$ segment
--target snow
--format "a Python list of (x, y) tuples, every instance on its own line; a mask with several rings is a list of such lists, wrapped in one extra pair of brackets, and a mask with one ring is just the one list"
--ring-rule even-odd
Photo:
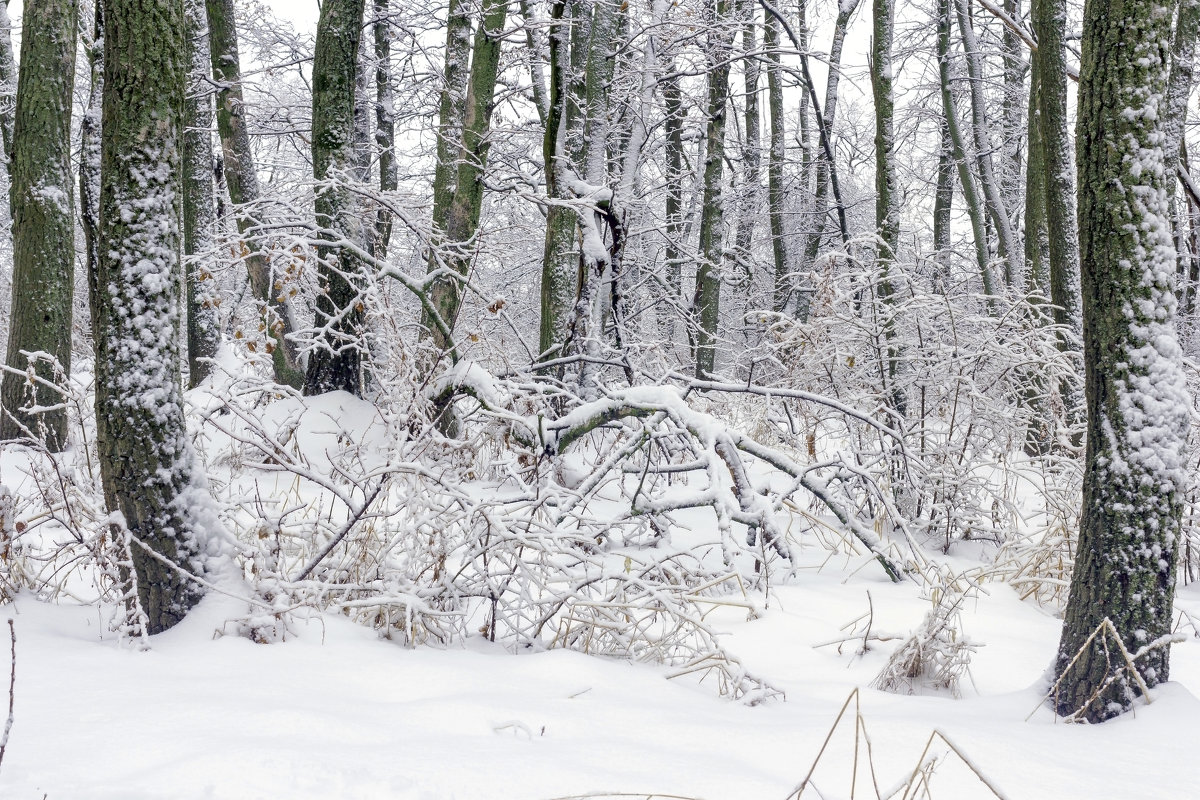
[[(913, 591), (829, 568), (777, 589), (761, 619), (721, 618), (734, 651), (786, 691), (788, 700), (751, 708), (720, 699), (688, 679), (665, 681), (662, 670), (557, 650), (514, 656), (476, 636), (461, 647), (405, 649), (334, 615), (310, 619), (288, 642), (263, 646), (220, 632), (239, 604), (211, 594), (178, 628), (154, 638), (149, 653), (123, 648), (111, 641), (96, 609), (47, 605), (25, 595), (5, 609), (15, 620), (17, 651), (15, 720), (0, 779), (3, 797), (174, 798), (552, 798), (591, 792), (661, 792), (701, 798), (783, 798), (806, 774), (844, 700), (857, 687), (881, 788), (907, 778), (932, 730), (943, 731), (1008, 797), (1189, 797), (1195, 792), (1193, 723), (1200, 706), (1192, 692), (1200, 686), (1200, 640), (1175, 646), (1174, 682), (1154, 690), (1154, 703), (1104, 726), (1058, 725), (1039, 704), (1043, 673), (1058, 636), (1059, 622), (1000, 586), (965, 608), (965, 630), (985, 643), (972, 662), (973, 685), (958, 702), (943, 696), (896, 696), (865, 688), (893, 645), (877, 642), (861, 657), (852, 641), (841, 649), (813, 646), (839, 636), (838, 626), (866, 611), (866, 589), (874, 598), (876, 630), (903, 630), (916, 624), (927, 605)], [(843, 721), (813, 779), (824, 797), (848, 797), (853, 728)], [(936, 797), (989, 797), (968, 771), (949, 758), (932, 781)], [(1180, 601), (1200, 610), (1200, 594), (1188, 588)]]

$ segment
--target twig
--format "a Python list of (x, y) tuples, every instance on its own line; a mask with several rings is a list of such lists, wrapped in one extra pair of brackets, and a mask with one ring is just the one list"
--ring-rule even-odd
[(15, 684), (16, 653), (15, 648), (16, 642), (13, 618), (8, 618), (8, 625), (10, 629), (11, 651), (11, 662), (8, 713), (3, 734), (0, 738), (0, 765), (2, 765), (14, 718)]

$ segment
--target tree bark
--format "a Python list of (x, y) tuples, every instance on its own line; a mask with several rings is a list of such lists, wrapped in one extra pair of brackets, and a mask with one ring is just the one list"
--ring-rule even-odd
[[(1036, 0), (1033, 7), (1034, 30), (1038, 38), (1038, 122), (1045, 167), (1045, 202), (1050, 298), (1055, 307), (1055, 323), (1078, 334), (1082, 331), (1079, 304), (1079, 232), (1075, 198), (1074, 161), (1068, 119), (1068, 76), (1065, 45), (1067, 12), (1067, 0)], [(1074, 346), (1067, 336), (1059, 336), (1059, 347), (1064, 351)]]
[(213, 228), (216, 217), (213, 177), (214, 157), (211, 132), (213, 117), (209, 79), (210, 59), (205, 11), (203, 0), (185, 0), (186, 37), (189, 60), (188, 94), (185, 107), (183, 210), (183, 232), (186, 278), (187, 332), (187, 356), (189, 387), (194, 388), (207, 378), (212, 368), (211, 359), (216, 355), (220, 342), (220, 329), (216, 313), (219, 301), (213, 271)]
[(693, 308), (696, 324), (694, 334), (695, 371), (698, 378), (705, 379), (714, 374), (720, 313), (720, 293), (723, 262), (724, 141), (729, 87), (729, 57), (732, 43), (731, 0), (716, 0), (708, 47), (708, 84), (706, 146), (703, 180), (703, 199), (699, 233), (700, 255)]
[[(70, 372), (74, 274), (74, 181), (71, 169), (71, 116), (79, 0), (45, 0), (25, 5), (20, 70), (17, 89), (10, 173), (10, 201), (13, 229), (13, 286), (7, 364), (16, 369), (31, 368), (40, 379), (57, 384), (54, 365), (41, 358), (32, 361), (22, 352), (47, 354), (67, 376)], [(27, 429), (37, 438), (44, 427), (46, 447), (56, 452), (67, 444), (67, 415), (63, 398), (56, 390), (6, 371), (0, 391), (4, 412), (0, 420), (0, 439), (22, 437)], [(28, 414), (20, 410), (29, 401), (44, 412)]]
[(106, 0), (104, 10), (105, 36), (102, 167), (101, 171), (96, 379), (96, 410), (100, 463), (106, 501), (137, 541), (131, 553), (140, 599), (152, 634), (176, 625), (201, 596), (201, 588), (159, 559), (165, 559), (193, 573), (201, 571), (202, 536), (193, 519), (200, 489), (184, 420), (179, 377), (180, 196), (184, 98), (187, 64), (182, 3), (165, 0)]
[[(507, 3), (503, 0), (484, 0), (480, 24), (475, 34), (458, 148), (453, 159), (454, 168), (453, 191), (442, 226), (443, 244), (431, 257), (430, 268), (445, 265), (464, 279), (469, 274), (481, 214), (487, 158), (490, 145), (489, 134), (499, 62), (502, 34), (507, 16)], [(463, 286), (459, 279), (445, 275), (437, 280), (429, 287), (429, 298), (442, 320), (453, 329), (462, 302)], [(427, 315), (424, 327), (438, 351), (451, 349), (452, 344)]]
[[(375, 18), (373, 26), (376, 66), (376, 120), (375, 139), (379, 154), (380, 190), (385, 193), (398, 190), (398, 170), (395, 155), (395, 136), (394, 103), (391, 69), (391, 43), (393, 38), (389, 16), (389, 0), (374, 0)], [(375, 230), (376, 254), (379, 259), (386, 257), (393, 225), (391, 212), (386, 208), (380, 208), (377, 213)]]
[(366, 0), (325, 0), (318, 23), (313, 62), (313, 123), (312, 145), (316, 221), (323, 242), (317, 247), (319, 292), (315, 306), (319, 346), (310, 354), (303, 392), (311, 396), (341, 389), (361, 397), (361, 336), (364, 317), (360, 281), (364, 266), (344, 243), (365, 244), (364, 225), (359, 206), (347, 182), (356, 171), (358, 154), (354, 145), (355, 117), (355, 96), (360, 38)]
[[(1120, 4), (1091, 0), (1085, 5), (1078, 115), (1079, 209), (1088, 427), (1080, 537), (1056, 665), (1057, 687), (1052, 701), (1060, 714), (1079, 713), (1090, 722), (1106, 720), (1129, 708), (1140, 689), (1126, 672), (1109, 681), (1125, 664), (1103, 640), (1087, 638), (1107, 618), (1130, 653), (1157, 641), (1171, 631), (1176, 549), (1180, 537), (1183, 491), (1186, 484), (1185, 445), (1190, 404), (1174, 327), (1176, 258), (1169, 224), (1168, 177), (1164, 172), (1162, 104), (1166, 94), (1172, 8), (1161, 0), (1133, 0)], [(1160, 644), (1136, 660), (1136, 669), (1148, 687), (1169, 680), (1169, 647)]]
[[(773, 294), (773, 310), (782, 313), (788, 305), (792, 290), (792, 284), (785, 237), (785, 207), (784, 173), (786, 158), (786, 133), (784, 119), (784, 102), (779, 47), (779, 20), (767, 13), (764, 44), (768, 92), (768, 110), (770, 125), (768, 159), (768, 214), (771, 236), (774, 269)], [(800, 113), (805, 114), (806, 110), (802, 108)]]
[(887, 401), (892, 411), (902, 418), (906, 411), (905, 395), (895, 384), (901, 361), (893, 319), (895, 290), (892, 281), (892, 272), (898, 255), (900, 234), (900, 214), (894, 150), (895, 146), (893, 124), (894, 113), (892, 49), (894, 22), (894, 0), (872, 0), (873, 30), (871, 48), (870, 71), (875, 109), (876, 235), (876, 259), (879, 276), (876, 290), (883, 307), (885, 316), (881, 323), (886, 343), (886, 367), (882, 373)]

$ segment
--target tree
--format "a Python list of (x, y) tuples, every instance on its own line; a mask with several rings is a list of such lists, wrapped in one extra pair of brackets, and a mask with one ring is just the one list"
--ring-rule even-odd
[(213, 115), (209, 79), (210, 58), (204, 5), (201, 0), (185, 0), (186, 37), (189, 59), (189, 82), (185, 109), (183, 209), (183, 235), (186, 277), (187, 321), (187, 357), (189, 386), (194, 388), (208, 376), (212, 367), (208, 360), (215, 356), (220, 343), (213, 263), (213, 227), (216, 217), (213, 177), (214, 158), (211, 134)]
[(139, 596), (152, 634), (174, 626), (201, 597), (201, 589), (165, 560), (194, 573), (202, 570), (203, 537), (195, 521), (198, 476), (185, 425), (179, 377), (180, 196), (184, 95), (187, 65), (182, 4), (168, 0), (107, 0), (104, 5), (104, 74), (96, 308), (96, 411), (102, 482), (107, 505), (133, 537), (132, 559)]
[(273, 277), (270, 262), (255, 240), (253, 233), (254, 220), (247, 216), (246, 208), (260, 200), (260, 189), (245, 118), (245, 106), (241, 82), (240, 60), (233, 0), (206, 0), (213, 80), (217, 87), (217, 124), (222, 146), (226, 183), (231, 201), (235, 209), (238, 230), (242, 237), (247, 271), (254, 297), (262, 306), (260, 310), (271, 341), (267, 348), (272, 354), (275, 377), (278, 382), (295, 387), (301, 386), (304, 367), (296, 343), (289, 337), (297, 328), (289, 295)]
[(694, 353), (696, 377), (707, 378), (715, 371), (720, 304), (721, 275), (723, 264), (723, 217), (726, 108), (728, 101), (731, 45), (734, 33), (731, 0), (717, 0), (712, 7), (713, 30), (709, 34), (707, 58), (708, 64), (707, 125), (705, 137), (705, 155), (703, 175), (703, 197), (699, 236), (700, 240), (700, 260), (697, 273), (693, 313), (696, 321)]
[(1080, 537), (1056, 665), (1057, 684), (1053, 703), (1061, 714), (1077, 713), (1096, 723), (1129, 709), (1139, 686), (1113, 674), (1124, 663), (1114, 660), (1103, 636), (1088, 639), (1107, 618), (1130, 653), (1138, 653), (1135, 666), (1147, 687), (1168, 680), (1169, 652), (1163, 639), (1170, 631), (1177, 545), (1181, 532), (1182, 493), (1187, 481), (1184, 448), (1190, 406), (1174, 326), (1175, 252), (1171, 232), (1163, 140), (1172, 10), (1164, 0), (1133, 0), (1120, 4), (1091, 0), (1085, 5), (1077, 134), (1079, 179), (1079, 216), (1088, 426)]
[(315, 198), (316, 220), (323, 243), (318, 247), (318, 295), (315, 309), (320, 345), (310, 356), (303, 390), (309, 395), (339, 390), (361, 395), (361, 335), (364, 313), (357, 281), (364, 266), (354, 249), (365, 244), (365, 237), (374, 234), (373, 225), (365, 225), (348, 182), (358, 161), (354, 140), (355, 118), (355, 92), (359, 48), (365, 0), (325, 0), (318, 24), (313, 63), (313, 127), (312, 140), (313, 174), (317, 184)]
[[(445, 178), (449, 183), (436, 194), (447, 203), (435, 208), (435, 227), (444, 239), (443, 246), (430, 253), (430, 272), (445, 264), (459, 277), (447, 276), (435, 280), (429, 288), (430, 299), (442, 320), (452, 328), (462, 302), (463, 290), (461, 280), (467, 278), (473, 258), (472, 250), (479, 225), (484, 191), (483, 178), (486, 170), (490, 128), (502, 38), (508, 4), (502, 0), (485, 0), (481, 10), (482, 18), (476, 30), (457, 147), (445, 147), (445, 154), (449, 160), (449, 172)], [(452, 344), (435, 325), (427, 312), (425, 330), (432, 335), (435, 346), (440, 350), (448, 349)]]
[[(67, 409), (53, 386), (56, 366), (43, 357), (27, 357), (25, 353), (49, 354), (65, 374), (70, 371), (74, 273), (74, 184), (71, 168), (71, 100), (73, 89), (78, 0), (52, 0), (28, 5), (25, 12), (15, 112), (12, 159), (9, 166), (11, 182), (10, 199), (13, 223), (13, 294), (7, 361), (8, 367), (23, 370), (28, 363), (37, 377), (31, 379), (6, 371), (0, 392), (5, 411), (0, 421), (0, 438), (16, 438), (45, 426), (47, 447), (55, 451), (67, 445)], [(28, 415), (20, 410), (31, 396), (34, 405), (47, 411)]]

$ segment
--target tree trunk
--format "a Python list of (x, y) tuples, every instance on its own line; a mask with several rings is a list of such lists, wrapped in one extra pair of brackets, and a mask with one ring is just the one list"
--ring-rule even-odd
[(943, 117), (940, 126), (940, 140), (933, 217), (933, 240), (935, 267), (934, 284), (938, 291), (945, 292), (950, 276), (951, 248), (951, 223), (953, 208), (954, 184), (954, 164), (953, 145), (947, 120)]
[(959, 174), (959, 180), (971, 224), (977, 264), (982, 280), (985, 295), (994, 297), (997, 288), (990, 267), (982, 205), (979, 199), (975, 181), (967, 159), (965, 143), (958, 122), (954, 93), (950, 78), (949, 45), (951, 22), (950, 0), (937, 0), (937, 46), (940, 83), (943, 111), (953, 148), (953, 154)]
[[(1001, 110), (1001, 137), (999, 172), (1001, 191), (1015, 238), (1019, 240), (1022, 178), (1022, 144), (1026, 129), (1027, 103), (1025, 99), (1025, 80), (1028, 64), (1024, 57), (1026, 46), (1017, 33), (1005, 25), (1002, 29), (1001, 52), (1003, 67), (1003, 98)], [(1014, 20), (1021, 20), (1021, 0), (1004, 0), (1004, 11)]]
[(666, 240), (664, 248), (664, 256), (669, 303), (664, 312), (666, 319), (663, 328), (668, 345), (674, 341), (677, 307), (682, 306), (682, 267), (685, 230), (683, 204), (683, 180), (685, 168), (685, 147), (683, 139), (683, 130), (687, 114), (683, 102), (683, 96), (673, 54), (663, 53), (666, 74), (662, 86), (664, 111), (665, 213)]
[(543, 141), (543, 157), (547, 197), (551, 201), (547, 209), (545, 242), (542, 267), (540, 294), (539, 354), (542, 359), (558, 356), (565, 338), (574, 291), (576, 270), (575, 213), (571, 208), (553, 201), (565, 198), (565, 171), (569, 166), (565, 140), (570, 119), (567, 97), (571, 90), (568, 72), (571, 38), (569, 0), (554, 0), (551, 7), (551, 28), (549, 34), (549, 107)]
[[(398, 173), (395, 155), (395, 137), (394, 104), (391, 70), (391, 50), (392, 32), (389, 17), (389, 0), (374, 0), (375, 18), (373, 25), (376, 65), (376, 123), (375, 138), (379, 153), (380, 188), (383, 193), (394, 192), (398, 187)], [(375, 234), (377, 258), (386, 258), (393, 225), (391, 212), (386, 208), (380, 208), (377, 213)]]
[(158, 559), (163, 558), (193, 573), (201, 571), (202, 533), (193, 520), (200, 489), (185, 424), (179, 380), (180, 193), (184, 95), (187, 70), (182, 3), (165, 0), (109, 0), (105, 4), (105, 60), (97, 309), (96, 410), (100, 463), (106, 501), (138, 543), (131, 550), (141, 604), (148, 617), (148, 631), (155, 634), (176, 624), (201, 596), (201, 588)]
[[(1068, 78), (1065, 43), (1067, 12), (1067, 0), (1037, 0), (1034, 4), (1034, 29), (1039, 41), (1038, 58), (1038, 118), (1045, 163), (1046, 198), (1045, 202), (1051, 301), (1056, 307), (1053, 315), (1057, 324), (1080, 335), (1081, 323), (1079, 307), (1079, 223), (1075, 204), (1076, 192), (1073, 166), (1075, 162), (1068, 122)], [(1059, 347), (1064, 351), (1074, 346), (1068, 337), (1060, 336)]]
[[(1027, 287), (1040, 301), (1048, 301), (1050, 296), (1049, 235), (1047, 224), (1047, 181), (1045, 151), (1043, 143), (1041, 114), (1042, 102), (1040, 98), (1041, 68), (1045, 45), (1040, 43), (1038, 50), (1033, 52), (1031, 59), (1030, 80), (1030, 92), (1028, 108), (1028, 150), (1025, 193), (1025, 236), (1024, 247), (1027, 270)], [(1032, 9), (1035, 21), (1040, 0), (1035, 0)]]
[(970, 89), (969, 95), (971, 112), (970, 126), (984, 202), (997, 237), (999, 254), (1004, 261), (1004, 280), (1009, 289), (1019, 292), (1023, 289), (1023, 270), (1020, 258), (1021, 252), (1004, 198), (1000, 181), (996, 176), (991, 155), (992, 145), (983, 89), (984, 79), (982, 53), (970, 19), (967, 0), (955, 0), (962, 37)]
[(15, 86), (16, 72), (11, 37), (12, 24), (8, 14), (9, 0), (1, 0), (0, 5), (0, 152), (6, 165), (12, 156), (12, 142), (14, 122)]
[[(71, 118), (78, 9), (78, 0), (46, 0), (27, 4), (24, 15), (20, 70), (16, 99), (12, 158), (9, 165), (13, 240), (13, 286), (7, 364), (16, 369), (32, 368), (40, 379), (58, 384), (70, 372), (74, 274), (74, 181), (71, 169)], [(5, 412), (0, 420), (0, 439), (22, 437), (27, 430), (39, 439), (44, 426), (46, 447), (57, 452), (67, 444), (67, 413), (60, 393), (17, 374), (5, 372), (0, 392)], [(49, 354), (63, 370), (57, 380), (54, 365), (42, 359), (32, 362), (22, 352)], [(28, 402), (47, 411), (28, 415), (19, 409)]]
[(906, 403), (903, 392), (895, 385), (900, 362), (900, 355), (892, 316), (894, 311), (894, 289), (892, 281), (892, 270), (898, 254), (900, 234), (900, 214), (894, 150), (893, 120), (894, 116), (893, 73), (891, 50), (894, 24), (894, 0), (872, 0), (873, 30), (871, 46), (870, 71), (875, 109), (876, 234), (877, 238), (876, 258), (879, 275), (877, 291), (885, 316), (882, 325), (886, 346), (886, 367), (882, 372), (886, 398), (891, 410), (901, 417), (906, 413)]
[[(1087, 638), (1107, 618), (1131, 654), (1171, 632), (1176, 549), (1180, 537), (1183, 491), (1186, 484), (1185, 447), (1190, 403), (1174, 328), (1175, 253), (1168, 220), (1168, 176), (1164, 174), (1162, 101), (1166, 93), (1172, 8), (1161, 0), (1130, 0), (1122, 4), (1091, 0), (1085, 5), (1078, 115), (1079, 209), (1088, 427), (1080, 537), (1056, 665), (1058, 681), (1052, 702), (1060, 714), (1076, 713), (1094, 723), (1128, 710), (1140, 688), (1106, 640)], [(1169, 647), (1160, 643), (1135, 661), (1141, 680), (1151, 687), (1168, 680)]]
[(786, 197), (783, 184), (786, 155), (786, 133), (784, 121), (783, 85), (779, 49), (779, 22), (773, 15), (767, 14), (764, 36), (764, 44), (768, 91), (768, 111), (770, 122), (768, 161), (768, 213), (771, 235), (774, 270), (773, 295), (773, 310), (782, 313), (789, 304), (792, 288), (784, 230)]
[(190, 70), (185, 115), (183, 179), (183, 233), (186, 279), (187, 329), (187, 361), (190, 387), (195, 388), (209, 375), (220, 341), (220, 330), (216, 312), (219, 300), (213, 273), (213, 228), (216, 217), (213, 178), (214, 157), (211, 134), (213, 117), (209, 82), (210, 56), (203, 0), (185, 0), (186, 30)]
[[(816, 173), (816, 189), (806, 227), (800, 270), (802, 277), (813, 269), (819, 254), (828, 214), (828, 197), (832, 188), (833, 172), (836, 168), (832, 161), (831, 140), (828, 148), (823, 148), (817, 160)], [(830, 138), (835, 125), (841, 57), (846, 34), (851, 18), (858, 7), (860, 0), (849, 0), (839, 4), (828, 60), (828, 74), (824, 104), (823, 137)], [(794, 299), (797, 315), (802, 321), (808, 318), (810, 302), (807, 287), (801, 286)]]
[(315, 198), (316, 222), (324, 242), (317, 248), (319, 292), (315, 308), (319, 345), (311, 354), (303, 386), (306, 396), (341, 390), (361, 396), (361, 336), (364, 314), (358, 282), (363, 269), (362, 261), (340, 242), (364, 243), (364, 225), (359, 206), (346, 180), (356, 169), (358, 155), (354, 146), (355, 112), (355, 88), (358, 70), (358, 55), (365, 0), (325, 0), (319, 19), (313, 61), (313, 124), (312, 147), (314, 179), (317, 183)]
[(693, 308), (696, 323), (694, 352), (696, 377), (704, 379), (714, 374), (720, 312), (720, 292), (723, 261), (723, 217), (724, 143), (727, 105), (729, 97), (729, 59), (733, 35), (731, 20), (731, 0), (716, 0), (714, 8), (713, 29), (709, 34), (706, 148), (703, 179), (703, 199), (699, 233), (700, 255)]
[(744, 143), (742, 156), (743, 168), (738, 218), (734, 248), (736, 257), (746, 276), (747, 292), (753, 287), (752, 255), (751, 250), (754, 228), (760, 210), (761, 134), (761, 119), (759, 103), (759, 80), (760, 70), (758, 56), (757, 29), (759, 25), (757, 17), (757, 4), (747, 4), (747, 18), (743, 24), (742, 39), (745, 96), (744, 107)]
[[(460, 143), (453, 160), (455, 167), (454, 188), (444, 220), (442, 247), (432, 255), (430, 266), (444, 265), (465, 279), (470, 271), (482, 208), (491, 119), (503, 31), (507, 12), (506, 0), (484, 0), (481, 21), (475, 35), (460, 134)], [(430, 301), (448, 327), (453, 329), (462, 302), (463, 288), (460, 280), (447, 276), (436, 280), (429, 288)], [(440, 351), (449, 350), (453, 345), (427, 315), (424, 328), (431, 335), (434, 346)]]
[(85, 260), (91, 328), (94, 333), (99, 329), (99, 213), (101, 161), (101, 125), (104, 73), (104, 41), (103, 0), (95, 0), (92, 41), (87, 45), (90, 70), (89, 98), (87, 108), (81, 120), (81, 149), (79, 173), (81, 226), (84, 234), (85, 248)]
[(261, 304), (264, 324), (271, 339), (267, 347), (272, 352), (275, 381), (298, 388), (304, 379), (304, 366), (297, 347), (291, 336), (297, 328), (291, 301), (292, 292), (279, 280), (273, 279), (271, 265), (255, 239), (252, 229), (255, 223), (244, 211), (259, 199), (260, 193), (245, 120), (236, 24), (234, 12), (234, 0), (206, 0), (211, 52), (213, 79), (217, 86), (217, 123), (222, 146), (226, 182), (245, 250), (246, 266), (254, 298)]

